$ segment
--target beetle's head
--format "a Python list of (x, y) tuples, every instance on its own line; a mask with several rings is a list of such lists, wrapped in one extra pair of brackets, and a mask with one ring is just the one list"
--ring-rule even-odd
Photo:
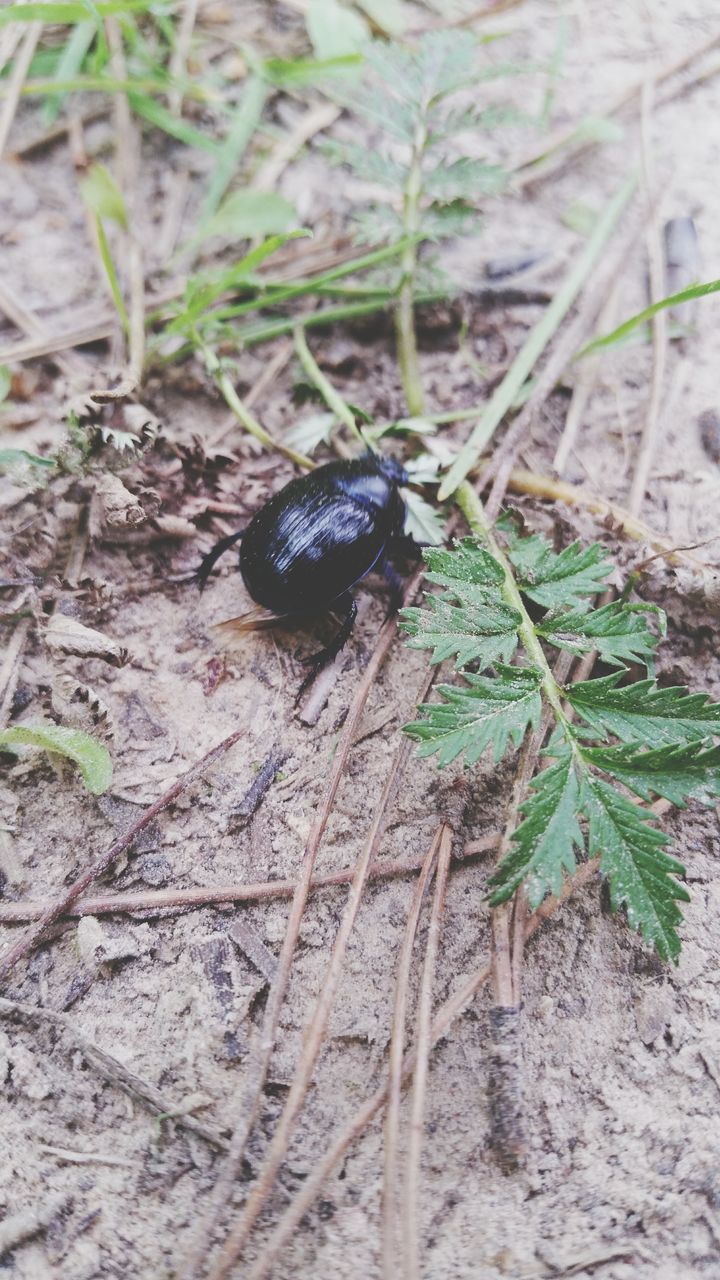
[(375, 455), (375, 461), (378, 470), (389, 480), (398, 485), (405, 485), (409, 483), (409, 476), (401, 463), (394, 458), (389, 456), (385, 456)]

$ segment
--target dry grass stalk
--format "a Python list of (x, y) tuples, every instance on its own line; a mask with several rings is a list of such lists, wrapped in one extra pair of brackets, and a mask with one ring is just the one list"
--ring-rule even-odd
[(442, 829), (437, 862), (437, 871), (418, 1006), (416, 1045), (417, 1063), (414, 1075), (404, 1194), (404, 1267), (406, 1280), (420, 1280), (420, 1174), (426, 1095), (431, 1046), (432, 998), (452, 846), (452, 832), (446, 824)]
[(384, 1280), (395, 1280), (397, 1273), (397, 1253), (401, 1235), (401, 1220), (399, 1200), (399, 1149), (400, 1105), (405, 1032), (412, 953), (424, 898), (433, 873), (444, 828), (440, 825), (425, 857), (407, 920), (398, 962), (388, 1064), (387, 1105), (384, 1133), (383, 1193), (382, 1210), (382, 1260)]
[(4, 102), (0, 115), (0, 160), (4, 154), (8, 138), (16, 112), (22, 88), (35, 52), (43, 27), (43, 22), (31, 22), (25, 27), (9, 78)]
[[(652, 461), (657, 451), (661, 402), (663, 394), (668, 344), (667, 311), (661, 310), (652, 319), (653, 356), (652, 379), (639, 450), (635, 463), (628, 505), (629, 514), (637, 517), (643, 504)], [(659, 301), (665, 294), (665, 279), (661, 227), (656, 209), (651, 209), (647, 234), (651, 304)], [(646, 187), (649, 193), (654, 184), (654, 161), (651, 134), (651, 123), (654, 87), (650, 80), (644, 84), (642, 99), (641, 126), (643, 161)]]

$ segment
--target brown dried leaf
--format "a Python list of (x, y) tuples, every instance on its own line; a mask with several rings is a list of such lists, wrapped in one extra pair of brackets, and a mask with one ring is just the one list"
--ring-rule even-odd
[(144, 507), (135, 495), (129, 491), (117, 474), (105, 473), (97, 478), (96, 487), (100, 499), (104, 521), (109, 525), (117, 527), (134, 527), (144, 522), (148, 517)]
[(69, 655), (84, 658), (95, 657), (120, 667), (128, 661), (128, 651), (115, 641), (104, 635), (61, 613), (56, 613), (49, 621), (44, 633), (45, 643), (53, 656)]

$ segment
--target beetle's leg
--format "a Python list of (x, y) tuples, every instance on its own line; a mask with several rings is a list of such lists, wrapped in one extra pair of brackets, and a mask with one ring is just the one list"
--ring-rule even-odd
[(311, 669), (301, 685), (296, 698), (296, 703), (322, 669), (327, 665), (338, 655), (345, 645), (350, 635), (357, 616), (357, 606), (353, 597), (349, 593), (345, 593), (333, 603), (333, 611), (344, 611), (345, 615), (341, 626), (335, 637), (328, 646), (303, 661)]
[(427, 543), (418, 543), (410, 534), (404, 533), (395, 535), (391, 538), (389, 544), (392, 551), (406, 556), (410, 559), (417, 560), (420, 558), (423, 546), (431, 545)]
[(202, 591), (217, 560), (236, 542), (241, 539), (244, 534), (244, 529), (218, 541), (208, 554), (204, 557), (194, 575), (195, 580)]
[(385, 559), (382, 565), (382, 572), (388, 585), (390, 592), (390, 600), (386, 617), (392, 616), (402, 606), (404, 595), (404, 586), (403, 581), (390, 561)]

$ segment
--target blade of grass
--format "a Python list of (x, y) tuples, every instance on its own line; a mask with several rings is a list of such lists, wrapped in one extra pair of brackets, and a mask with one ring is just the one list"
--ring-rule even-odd
[(295, 348), (301, 364), (306, 374), (340, 422), (344, 424), (365, 449), (366, 443), (358, 427), (353, 413), (345, 401), (322, 372), (309, 349), (302, 325), (295, 329)]
[[(78, 23), (66, 43), (58, 62), (54, 78), (60, 81), (70, 79), (80, 72), (85, 57), (96, 34), (96, 26), (92, 21)], [(54, 123), (61, 110), (64, 96), (62, 92), (48, 97), (43, 105), (42, 116), (43, 123), (47, 127)]]
[(93, 214), (95, 228), (100, 256), (103, 265), (114, 304), (125, 334), (129, 334), (130, 326), (127, 311), (125, 306), (119, 281), (102, 220), (98, 214)]
[(627, 178), (606, 207), (589, 239), (542, 318), (532, 330), (505, 377), (498, 387), (440, 487), (437, 500), (443, 501), (452, 495), (474, 466), (543, 352), (569, 310), (598, 260), (637, 184), (637, 176), (634, 174)]
[(173, 115), (166, 107), (147, 95), (135, 92), (128, 92), (128, 99), (134, 112), (165, 133), (188, 146), (217, 155), (221, 152), (221, 144), (197, 129), (181, 117)]
[(629, 318), (609, 333), (593, 340), (585, 345), (577, 354), (576, 358), (582, 358), (594, 352), (614, 345), (622, 340), (633, 330), (651, 319), (661, 311), (678, 305), (682, 303), (705, 297), (720, 292), (720, 279), (705, 283), (694, 285), (661, 299)]
[(260, 120), (268, 92), (267, 84), (257, 76), (251, 76), (248, 80), (240, 103), (221, 148), (199, 215), (199, 228), (188, 247), (194, 250), (202, 240), (205, 228), (216, 211), (236, 172), (250, 140)]

